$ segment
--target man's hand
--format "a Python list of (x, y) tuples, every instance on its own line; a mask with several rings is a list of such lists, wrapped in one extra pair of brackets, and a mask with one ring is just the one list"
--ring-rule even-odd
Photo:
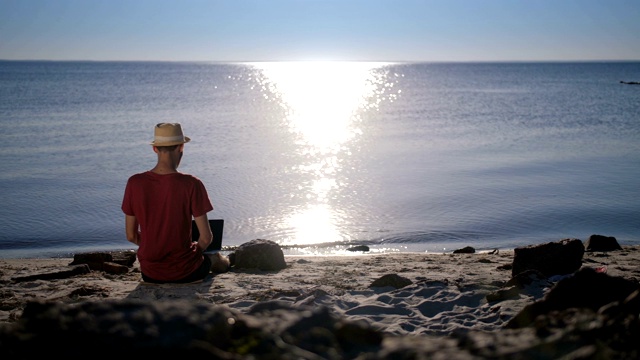
[(127, 240), (139, 246), (140, 238), (139, 225), (135, 216), (125, 215), (125, 224), (126, 234)]
[(207, 216), (206, 214), (200, 216), (195, 218), (195, 222), (199, 232), (198, 245), (202, 251), (205, 251), (212, 241), (213, 236), (212, 233)]

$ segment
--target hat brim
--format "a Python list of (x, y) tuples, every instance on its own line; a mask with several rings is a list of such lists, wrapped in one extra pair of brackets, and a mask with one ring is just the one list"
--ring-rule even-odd
[(170, 146), (188, 143), (191, 139), (189, 137), (185, 136), (184, 137), (184, 141), (177, 141), (163, 142), (159, 142), (153, 141), (149, 144), (157, 147), (162, 146)]

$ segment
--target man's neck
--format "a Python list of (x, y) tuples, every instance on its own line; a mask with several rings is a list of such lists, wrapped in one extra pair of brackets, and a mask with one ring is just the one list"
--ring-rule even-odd
[(182, 148), (177, 148), (171, 151), (158, 151), (155, 147), (154, 149), (158, 155), (157, 164), (151, 171), (157, 174), (168, 174), (177, 173), (179, 164), (182, 157)]
[(169, 158), (170, 159), (162, 159), (161, 157), (156, 165), (151, 171), (157, 174), (167, 174), (176, 173), (178, 172), (177, 168), (178, 168), (177, 164)]
[(176, 173), (178, 172), (177, 169), (175, 169), (164, 167), (159, 167), (157, 166), (150, 170), (150, 171), (157, 174), (162, 175), (167, 174)]

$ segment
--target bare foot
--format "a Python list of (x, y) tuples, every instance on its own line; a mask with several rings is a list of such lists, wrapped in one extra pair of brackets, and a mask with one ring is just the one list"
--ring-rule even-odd
[(223, 273), (228, 271), (230, 267), (230, 260), (225, 256), (219, 253), (212, 254), (205, 254), (210, 258), (211, 262), (211, 272), (216, 273)]

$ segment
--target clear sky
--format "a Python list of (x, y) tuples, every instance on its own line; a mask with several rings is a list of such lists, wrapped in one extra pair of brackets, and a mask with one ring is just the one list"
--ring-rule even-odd
[(0, 0), (0, 59), (91, 60), (230, 61), (335, 60), (414, 61), (640, 60), (640, 0), (186, 0)]

